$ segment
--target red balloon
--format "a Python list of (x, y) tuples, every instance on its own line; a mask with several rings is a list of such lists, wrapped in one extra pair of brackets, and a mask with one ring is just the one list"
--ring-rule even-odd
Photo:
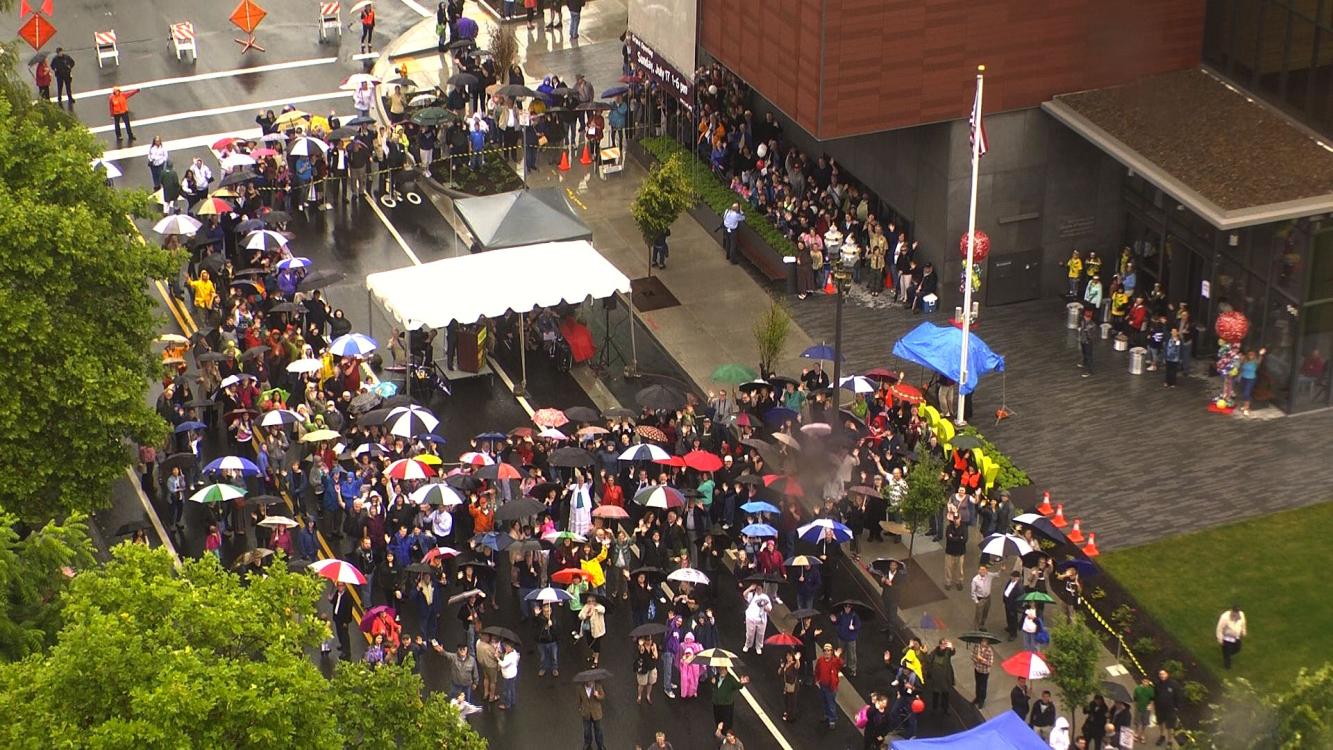
[(913, 713), (920, 714), (924, 712), (926, 707), (925, 703), (919, 696), (911, 702), (911, 709)]
[[(984, 232), (980, 230), (976, 230), (974, 234), (975, 238), (973, 253), (975, 262), (979, 263), (985, 260), (989, 253), (990, 249), (990, 240), (988, 235)], [(965, 232), (960, 239), (960, 256), (966, 260), (968, 252), (968, 237)]]
[(1250, 325), (1246, 316), (1241, 312), (1233, 310), (1220, 314), (1215, 324), (1215, 328), (1220, 338), (1229, 343), (1240, 343), (1246, 336)]

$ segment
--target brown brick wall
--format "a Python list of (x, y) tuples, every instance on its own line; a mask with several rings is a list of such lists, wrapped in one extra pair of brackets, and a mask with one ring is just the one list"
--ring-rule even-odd
[(702, 46), (818, 138), (827, 139), (964, 117), (969, 109), (976, 64), (983, 63), (988, 67), (986, 112), (1034, 107), (1058, 94), (1125, 83), (1150, 74), (1191, 67), (1199, 63), (1204, 9), (1203, 0), (845, 0), (700, 0), (700, 37)]

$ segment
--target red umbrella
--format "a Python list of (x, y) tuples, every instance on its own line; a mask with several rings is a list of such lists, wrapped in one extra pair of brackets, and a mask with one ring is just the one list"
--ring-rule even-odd
[(1021, 651), (1003, 662), (1002, 666), (1005, 672), (1016, 677), (1023, 677), (1030, 680), (1040, 679), (1050, 676), (1051, 670), (1049, 666), (1039, 654), (1029, 651)]
[(532, 417), (533, 422), (539, 426), (543, 427), (556, 428), (568, 423), (569, 421), (562, 411), (554, 408), (544, 408), (534, 413)]
[(496, 480), (521, 480), (523, 476), (516, 467), (511, 464), (504, 462), (496, 464)]
[(757, 420), (748, 413), (741, 413), (736, 416), (735, 422), (737, 426), (744, 427), (758, 427)]
[(619, 506), (613, 505), (602, 505), (592, 511), (592, 517), (617, 520), (630, 518), (628, 512)]
[(525, 438), (532, 437), (535, 431), (530, 427), (523, 426), (512, 429), (508, 434), (513, 437)]
[(657, 428), (649, 425), (641, 425), (636, 428), (636, 433), (645, 439), (654, 442), (663, 443), (667, 442), (667, 437), (664, 432)]
[(898, 373), (889, 370), (885, 368), (875, 368), (865, 372), (864, 377), (881, 382), (887, 382), (891, 383), (896, 382), (899, 378)]
[(550, 581), (562, 585), (569, 585), (574, 582), (574, 577), (578, 576), (584, 579), (588, 578), (588, 573), (580, 568), (566, 568), (556, 572), (550, 576)]
[(230, 147), (239, 141), (239, 139), (232, 137), (225, 137), (213, 143), (211, 148), (217, 152)]
[(309, 567), (319, 575), (330, 580), (347, 584), (364, 585), (366, 580), (363, 574), (353, 565), (347, 562), (331, 558), (313, 562)]
[(777, 492), (795, 497), (804, 497), (804, 490), (795, 478), (787, 475), (768, 474), (763, 477), (764, 485), (770, 488)]
[(653, 462), (661, 465), (679, 468), (685, 468), (687, 465), (684, 459), (679, 456), (670, 456), (665, 459), (658, 459)]
[(683, 458), (684, 463), (687, 467), (699, 471), (712, 472), (721, 469), (723, 462), (721, 458), (715, 454), (707, 451), (696, 450), (688, 452)]
[(438, 558), (448, 559), (458, 556), (459, 552), (449, 547), (435, 547), (428, 551), (423, 557), (421, 561), (424, 563), (429, 563)]
[(890, 391), (893, 398), (913, 405), (922, 403), (924, 399), (920, 389), (904, 382), (899, 382), (892, 385)]
[(385, 472), (385, 476), (395, 479), (404, 480), (428, 479), (436, 474), (429, 465), (414, 459), (400, 459), (390, 463)]
[(798, 647), (802, 645), (802, 640), (791, 634), (785, 633), (778, 633), (765, 639), (765, 645), (792, 647)]

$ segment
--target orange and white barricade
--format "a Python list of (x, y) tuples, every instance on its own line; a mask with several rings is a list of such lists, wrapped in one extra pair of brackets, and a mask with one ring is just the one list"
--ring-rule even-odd
[(119, 55), (116, 32), (113, 30), (94, 32), (94, 37), (95, 47), (99, 68), (103, 67), (104, 60), (114, 60), (116, 65), (119, 66)]
[(195, 31), (192, 23), (187, 21), (171, 24), (169, 28), (170, 40), (177, 59), (180, 60), (185, 52), (189, 52), (194, 60), (198, 59), (197, 43)]
[(342, 34), (340, 2), (319, 2), (320, 11), (319, 30), (321, 40), (326, 40), (330, 31), (336, 31), (340, 38)]

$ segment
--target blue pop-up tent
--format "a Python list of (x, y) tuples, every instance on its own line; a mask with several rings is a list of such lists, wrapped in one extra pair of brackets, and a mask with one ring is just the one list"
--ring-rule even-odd
[[(924, 321), (894, 344), (892, 352), (895, 356), (916, 363), (940, 373), (955, 381), (959, 382), (962, 339), (962, 330), (952, 326), (938, 326)], [(969, 333), (968, 370), (968, 382), (960, 384), (960, 391), (965, 395), (973, 392), (981, 376), (994, 372), (1003, 372), (1005, 368), (1004, 358), (996, 354), (976, 335)]]
[(1020, 718), (1014, 712), (1006, 710), (988, 721), (969, 730), (944, 737), (906, 740), (896, 740), (891, 743), (891, 750), (1050, 750), (1048, 745)]

